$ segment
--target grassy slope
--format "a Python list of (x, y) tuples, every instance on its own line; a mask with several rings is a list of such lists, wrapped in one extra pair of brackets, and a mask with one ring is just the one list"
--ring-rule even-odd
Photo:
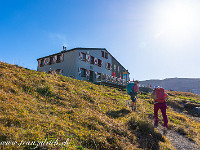
[[(19, 142), (24, 141), (45, 141), (45, 139), (56, 142), (57, 138), (59, 143), (68, 140), (66, 145), (62, 146), (56, 145), (48, 145), (42, 147), (50, 147), (56, 149), (60, 148), (67, 149), (81, 149), (85, 148), (92, 149), (134, 149), (138, 148), (147, 149), (153, 149), (157, 148), (164, 149), (173, 149), (168, 140), (155, 130), (152, 125), (153, 109), (152, 101), (148, 95), (141, 95), (137, 105), (140, 112), (130, 112), (128, 107), (126, 106), (126, 102), (129, 98), (126, 93), (109, 87), (99, 86), (86, 82), (73, 79), (58, 75), (51, 75), (44, 73), (30, 70), (0, 62), (0, 136), (0, 142), (5, 141), (15, 141)], [(186, 116), (178, 113), (169, 107), (168, 113), (170, 120), (170, 128), (179, 131), (183, 130), (184, 133), (199, 143), (199, 124)], [(31, 144), (26, 143), (19, 148), (30, 148)], [(4, 148), (16, 148), (17, 144), (2, 147)], [(172, 99), (177, 96), (173, 95)]]
[(168, 101), (168, 107), (169, 105), (168, 113), (169, 125), (170, 129), (176, 130), (179, 133), (195, 141), (200, 145), (200, 118), (195, 119), (195, 116), (198, 116), (194, 113), (193, 108), (196, 107), (200, 107), (200, 104), (196, 104), (199, 103), (200, 103), (200, 95), (195, 94), (186, 92), (184, 92), (168, 91), (169, 96), (170, 94), (170, 98)]

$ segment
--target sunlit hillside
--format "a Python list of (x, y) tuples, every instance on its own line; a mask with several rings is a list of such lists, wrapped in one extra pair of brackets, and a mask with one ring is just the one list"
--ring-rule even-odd
[[(1, 148), (6, 149), (14, 148), (20, 149), (41, 148), (62, 149), (128, 149), (174, 149), (169, 140), (153, 127), (153, 101), (148, 93), (139, 94), (139, 98), (136, 112), (131, 112), (126, 103), (130, 98), (125, 92), (111, 87), (101, 86), (86, 82), (73, 79), (59, 75), (53, 75), (26, 69), (18, 66), (0, 62), (0, 136)], [(187, 113), (188, 109), (183, 108), (179, 101), (190, 99), (197, 102), (200, 98), (198, 97), (177, 93), (168, 93), (171, 94), (169, 102), (170, 107), (168, 107), (167, 114), (169, 117), (169, 128), (178, 132), (191, 139), (199, 144), (200, 126), (199, 122), (195, 120)], [(162, 120), (161, 114), (158, 119)], [(182, 113), (176, 110), (181, 109)], [(175, 105), (177, 109), (172, 109)]]

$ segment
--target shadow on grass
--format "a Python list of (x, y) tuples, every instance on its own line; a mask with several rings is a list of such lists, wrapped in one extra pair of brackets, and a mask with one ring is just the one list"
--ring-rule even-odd
[(180, 101), (169, 101), (168, 100), (167, 105), (171, 106), (173, 110), (180, 113), (184, 111), (188, 112), (186, 113), (192, 116), (197, 117), (198, 115), (197, 111), (196, 113), (195, 111), (195, 107), (200, 107), (200, 104), (192, 103), (194, 102)]
[(161, 142), (165, 142), (165, 140), (163, 136), (159, 133), (155, 131), (153, 125), (147, 122), (139, 120), (136, 121), (134, 117), (132, 117), (131, 120), (128, 121), (129, 131), (130, 129), (132, 133), (134, 133), (137, 138), (137, 142), (139, 143), (139, 147), (143, 149), (149, 149), (158, 150), (160, 149), (159, 144), (160, 140)]
[(130, 113), (130, 111), (126, 109), (122, 109), (118, 111), (110, 111), (106, 112), (106, 115), (112, 118), (116, 118), (123, 117), (128, 114)]

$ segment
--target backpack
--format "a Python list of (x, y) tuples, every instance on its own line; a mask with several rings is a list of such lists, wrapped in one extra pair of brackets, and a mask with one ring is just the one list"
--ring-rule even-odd
[(130, 95), (132, 95), (133, 91), (132, 88), (134, 87), (134, 83), (132, 82), (130, 82), (127, 86), (127, 93)]
[(156, 88), (154, 92), (156, 93), (154, 93), (155, 95), (154, 96), (155, 102), (162, 103), (166, 102), (165, 99), (165, 95), (164, 88), (158, 87), (160, 88)]

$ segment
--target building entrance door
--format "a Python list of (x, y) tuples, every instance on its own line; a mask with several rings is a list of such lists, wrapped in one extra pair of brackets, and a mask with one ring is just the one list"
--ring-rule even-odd
[(89, 80), (90, 82), (94, 82), (94, 71), (90, 71)]

